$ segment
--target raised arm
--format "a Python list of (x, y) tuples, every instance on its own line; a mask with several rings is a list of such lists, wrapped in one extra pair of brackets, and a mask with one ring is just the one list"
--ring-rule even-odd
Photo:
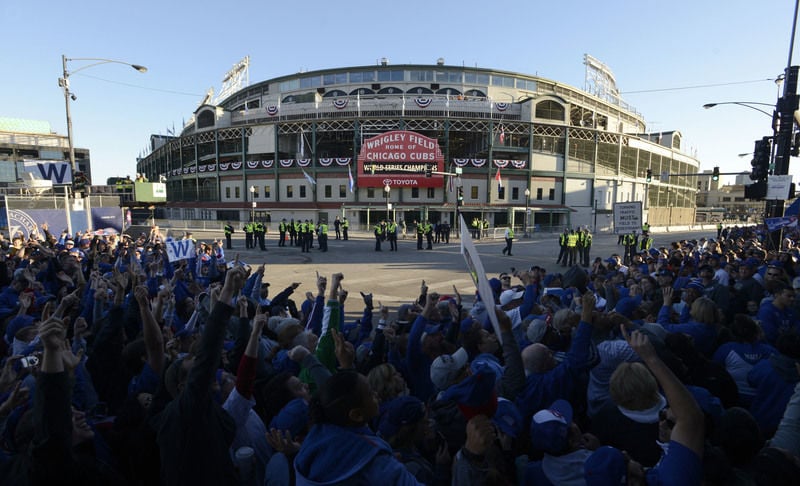
[(139, 310), (142, 321), (143, 335), (145, 345), (147, 362), (150, 367), (156, 374), (161, 375), (164, 365), (164, 345), (163, 336), (150, 305), (148, 288), (145, 286), (141, 285), (134, 288), (134, 295), (139, 306)]

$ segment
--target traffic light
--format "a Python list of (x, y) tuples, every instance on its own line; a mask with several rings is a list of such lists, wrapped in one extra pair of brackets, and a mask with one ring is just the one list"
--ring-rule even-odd
[(432, 166), (427, 165), (425, 169), (425, 177), (429, 178), (433, 176), (432, 175), (433, 171)]
[(646, 172), (646, 182), (649, 183), (652, 181), (652, 170), (648, 168)]
[(751, 162), (752, 170), (749, 179), (758, 181), (762, 180), (766, 180), (769, 172), (771, 149), (771, 137), (764, 137), (760, 140), (755, 141), (753, 154), (753, 158)]
[(713, 170), (712, 177), (712, 181), (718, 181), (719, 179), (719, 167), (714, 167)]
[(463, 187), (458, 187), (457, 190), (457, 199), (459, 204), (461, 204), (463, 201)]
[(755, 200), (760, 200), (766, 198), (766, 193), (767, 187), (766, 180), (762, 180), (745, 186), (744, 194), (746, 199)]

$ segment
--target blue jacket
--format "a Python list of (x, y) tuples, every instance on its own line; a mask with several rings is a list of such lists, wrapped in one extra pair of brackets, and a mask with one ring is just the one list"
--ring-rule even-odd
[(523, 417), (530, 417), (538, 411), (548, 407), (557, 399), (564, 399), (572, 402), (576, 397), (578, 393), (585, 392), (591, 360), (590, 346), (591, 342), (592, 326), (582, 320), (573, 338), (570, 349), (565, 360), (548, 372), (531, 374), (527, 377), (525, 388), (517, 399), (516, 403)]
[(330, 424), (321, 424), (313, 427), (304, 441), (294, 462), (297, 485), (373, 485), (377, 484), (406, 485), (420, 485), (411, 473), (395, 457), (390, 446), (366, 427), (359, 428), (343, 427)]
[(764, 434), (769, 437), (775, 432), (793, 392), (795, 385), (800, 379), (794, 364), (794, 360), (781, 354), (775, 354), (755, 365), (748, 375), (749, 382), (757, 390), (751, 405), (750, 411)]
[(772, 301), (766, 301), (760, 307), (758, 313), (757, 318), (763, 330), (767, 342), (774, 345), (780, 333), (789, 331), (793, 329), (797, 332), (800, 332), (800, 322), (790, 307), (786, 309), (781, 310), (774, 305)]
[(666, 305), (661, 308), (658, 315), (657, 322), (663, 326), (669, 333), (682, 333), (691, 336), (694, 340), (696, 349), (708, 357), (712, 356), (715, 350), (715, 345), (717, 337), (717, 331), (714, 326), (690, 320), (687, 322), (679, 324), (674, 324), (670, 322), (670, 317), (671, 307)]

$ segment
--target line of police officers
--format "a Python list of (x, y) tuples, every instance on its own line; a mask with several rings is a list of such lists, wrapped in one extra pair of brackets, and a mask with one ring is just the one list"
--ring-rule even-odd
[(592, 246), (592, 235), (588, 228), (578, 229), (577, 230), (565, 228), (562, 234), (559, 235), (559, 240), (560, 252), (556, 264), (560, 264), (564, 266), (581, 265), (585, 267), (589, 266), (591, 246)]

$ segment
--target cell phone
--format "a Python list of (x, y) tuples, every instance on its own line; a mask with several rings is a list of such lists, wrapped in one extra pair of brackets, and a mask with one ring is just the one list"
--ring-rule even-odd
[(39, 361), (38, 357), (34, 356), (28, 356), (21, 358), (20, 363), (21, 361), (21, 366), (24, 368), (30, 368), (38, 366), (39, 362)]

